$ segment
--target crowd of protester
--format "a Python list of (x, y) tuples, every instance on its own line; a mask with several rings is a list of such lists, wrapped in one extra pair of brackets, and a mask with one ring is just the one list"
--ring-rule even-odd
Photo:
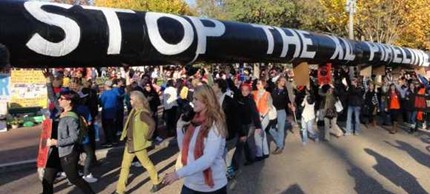
[[(97, 182), (90, 169), (98, 164), (95, 153), (98, 128), (102, 128), (104, 138), (101, 146), (108, 147), (117, 146), (120, 140), (126, 142), (116, 193), (124, 193), (131, 164), (141, 165), (148, 171), (153, 187), (150, 192), (156, 192), (163, 186), (170, 184), (181, 178), (186, 178), (181, 193), (207, 192), (212, 193), (226, 193), (227, 180), (233, 178), (242, 165), (246, 166), (266, 159), (271, 154), (276, 155), (283, 153), (288, 130), (294, 134), (293, 126), (298, 126), (303, 147), (308, 143), (308, 138), (317, 143), (323, 141), (332, 141), (331, 135), (337, 138), (342, 136), (359, 135), (362, 131), (360, 126), (370, 127), (383, 126), (392, 135), (404, 128), (410, 133), (427, 129), (430, 122), (430, 89), (427, 79), (413, 72), (402, 71), (396, 74), (389, 71), (383, 76), (354, 76), (347, 68), (335, 67), (327, 82), (320, 82), (315, 69), (311, 73), (309, 83), (305, 85), (298, 85), (293, 82), (291, 70), (278, 66), (263, 66), (258, 70), (249, 66), (224, 64), (197, 68), (189, 66), (144, 67), (78, 68), (54, 69), (45, 71), (48, 88), (50, 116), (54, 121), (52, 138), (47, 142), (52, 148), (43, 178), (43, 193), (53, 193), (53, 183), (58, 172), (64, 171), (70, 182), (76, 185), (85, 193), (94, 193), (88, 183)], [(180, 152), (178, 160), (183, 167), (160, 178), (154, 165), (148, 157), (147, 149), (154, 144), (158, 144), (170, 137), (176, 138)], [(78, 160), (81, 152), (86, 154), (82, 175), (79, 175)], [(227, 149), (235, 148), (231, 161), (226, 158)], [(271, 141), (273, 139), (274, 149), (270, 154)], [(101, 84), (95, 81), (100, 78), (105, 81)], [(136, 156), (138, 161), (133, 160)]]

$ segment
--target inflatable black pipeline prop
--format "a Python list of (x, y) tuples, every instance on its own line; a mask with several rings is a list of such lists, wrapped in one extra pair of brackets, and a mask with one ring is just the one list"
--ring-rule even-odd
[(197, 62), (215, 62), (219, 63), (238, 62), (273, 62), (288, 63), (305, 61), (320, 64), (328, 62), (340, 65), (355, 65), (359, 64), (376, 65), (398, 65), (429, 66), (429, 54), (420, 50), (367, 42), (353, 41), (333, 36), (319, 34), (293, 29), (235, 22), (221, 21), (210, 19), (150, 12), (134, 12), (136, 11), (86, 6), (77, 6), (44, 2), (0, 0), (0, 42), (8, 47), (10, 51), (12, 66), (25, 68), (44, 67), (66, 67), (101, 66), (106, 65), (115, 66), (127, 63), (134, 65), (187, 64)]

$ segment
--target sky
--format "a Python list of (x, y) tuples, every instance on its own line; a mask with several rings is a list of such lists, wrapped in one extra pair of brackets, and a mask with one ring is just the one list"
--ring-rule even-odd
[(186, 0), (186, 2), (190, 5), (194, 5), (195, 4), (195, 0)]

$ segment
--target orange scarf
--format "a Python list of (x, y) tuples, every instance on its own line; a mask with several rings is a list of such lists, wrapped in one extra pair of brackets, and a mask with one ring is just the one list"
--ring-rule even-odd
[[(191, 123), (187, 128), (182, 144), (181, 161), (184, 166), (188, 165), (187, 164), (189, 148), (190, 142), (195, 131), (196, 127), (201, 126), (200, 130), (197, 136), (197, 139), (195, 144), (194, 153), (194, 157), (196, 161), (199, 158), (203, 155), (204, 147), (204, 138), (207, 137), (208, 131), (209, 133), (208, 126), (206, 120), (205, 115), (201, 114), (202, 113), (197, 113), (194, 117)], [(211, 168), (209, 167), (203, 171), (204, 175), (205, 182), (208, 186), (212, 188), (214, 185)]]

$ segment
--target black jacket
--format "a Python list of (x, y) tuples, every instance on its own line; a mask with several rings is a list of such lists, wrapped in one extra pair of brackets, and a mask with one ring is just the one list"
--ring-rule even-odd
[[(241, 125), (245, 125), (254, 124), (255, 127), (260, 129), (262, 128), (259, 113), (257, 109), (257, 107), (253, 98), (251, 94), (245, 97), (241, 95), (239, 96), (238, 101), (238, 112), (241, 118), (240, 121), (241, 121)], [(248, 134), (248, 131), (241, 130), (243, 131), (240, 132), (241, 136), (244, 136)]]
[(405, 95), (405, 105), (404, 103), (405, 107), (404, 106), (405, 110), (409, 111), (413, 111), (416, 110), (415, 105), (415, 98), (417, 94), (417, 91), (412, 91), (409, 89), (408, 89)]
[(359, 106), (361, 107), (363, 103), (363, 91), (360, 87), (356, 87), (351, 85), (347, 90), (348, 98), (348, 106)]
[(152, 90), (148, 92), (149, 91), (143, 90), (143, 92), (144, 96), (148, 99), (149, 99), (148, 103), (149, 103), (150, 108), (153, 114), (157, 114), (158, 110), (158, 107), (161, 103), (160, 98), (156, 91), (154, 89), (150, 89)]
[(236, 135), (241, 135), (240, 132), (240, 127), (241, 129), (240, 122), (240, 118), (238, 115), (238, 103), (234, 99), (227, 95), (225, 95), (222, 105), (222, 108), (224, 112), (226, 120), (226, 123), (229, 135), (228, 134), (227, 140), (233, 139)]
[(288, 93), (287, 88), (280, 89), (277, 87), (275, 88), (274, 88), (271, 94), (273, 100), (273, 104), (276, 109), (276, 110), (280, 110), (284, 109), (287, 110), (288, 108), (288, 104), (291, 103), (289, 98), (289, 94)]

